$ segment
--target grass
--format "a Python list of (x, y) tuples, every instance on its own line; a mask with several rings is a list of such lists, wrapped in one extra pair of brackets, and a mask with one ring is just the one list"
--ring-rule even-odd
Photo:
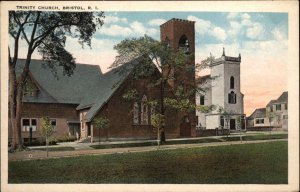
[[(227, 137), (226, 136), (218, 138), (208, 138), (210, 137), (188, 140), (176, 140), (166, 141), (165, 145), (186, 144), (206, 143), (215, 142), (237, 141), (240, 141), (240, 136), (236, 135), (235, 136), (231, 136)], [(93, 149), (98, 149), (119, 148), (133, 147), (152, 146), (156, 146), (158, 142), (145, 142), (141, 143), (127, 143), (113, 144), (109, 144), (91, 145), (90, 147), (95, 148)], [(265, 135), (260, 134), (256, 135), (242, 135), (242, 140), (244, 141), (257, 140), (262, 140), (281, 139), (286, 139), (288, 138), (288, 134), (281, 134)]]
[(55, 159), (34, 160), (26, 161), (15, 161), (9, 162), (8, 169), (8, 179), (9, 183), (141, 183), (150, 184), (154, 183), (167, 184), (174, 184), (178, 183), (191, 184), (287, 184), (288, 180), (287, 177), (288, 161), (287, 141), (276, 141), (267, 143), (247, 144), (222, 146), (168, 150), (163, 150), (147, 152), (86, 156), (74, 157)]
[[(73, 147), (48, 147), (48, 151), (73, 151), (76, 149)], [(30, 150), (39, 150), (46, 151), (46, 147), (42, 147), (44, 148), (34, 148)]]
[[(256, 135), (245, 135), (243, 136), (242, 134), (242, 140), (245, 141), (260, 140), (264, 140), (281, 139), (286, 139), (288, 138), (288, 134), (267, 134), (263, 135), (260, 134)], [(237, 135), (233, 137), (225, 137), (221, 138), (224, 139), (226, 141), (238, 141), (240, 140), (240, 136)]]

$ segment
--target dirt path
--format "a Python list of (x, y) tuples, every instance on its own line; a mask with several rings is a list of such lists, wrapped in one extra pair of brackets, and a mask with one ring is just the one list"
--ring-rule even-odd
[[(100, 149), (94, 149), (86, 150), (86, 149), (71, 151), (51, 151), (49, 152), (49, 156), (48, 158), (56, 158), (69, 157), (85, 155), (101, 155), (105, 154), (126, 153), (140, 152), (149, 151), (153, 151), (158, 150), (157, 146), (147, 146), (145, 147), (134, 147), (122, 148)], [(266, 140), (246, 141), (242, 141), (244, 142), (238, 141), (222, 142), (208, 143), (186, 144), (168, 145), (164, 145), (159, 148), (159, 150), (181, 149), (182, 148), (204, 147), (213, 146), (218, 146), (233, 145), (240, 144), (261, 143), (279, 141), (287, 141), (287, 139), (278, 139), (274, 140)], [(8, 160), (26, 160), (39, 159), (43, 159), (47, 158), (46, 153), (45, 151), (24, 151), (20, 152), (10, 153), (8, 155)]]

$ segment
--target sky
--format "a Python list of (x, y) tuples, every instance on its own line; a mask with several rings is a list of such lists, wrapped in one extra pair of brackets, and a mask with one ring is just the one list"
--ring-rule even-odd
[[(76, 39), (67, 37), (66, 48), (76, 58), (76, 62), (97, 65), (101, 67), (102, 72), (107, 72), (109, 67), (115, 59), (116, 52), (112, 47), (126, 38), (139, 37), (145, 34), (159, 40), (160, 36), (159, 25), (173, 18), (185, 19), (195, 21), (196, 49), (196, 64), (211, 54), (217, 58), (221, 57), (224, 46), (227, 56), (237, 56), (241, 53), (241, 91), (244, 95), (244, 111), (248, 117), (256, 108), (265, 107), (268, 102), (273, 99), (277, 99), (283, 91), (287, 91), (287, 68), (288, 62), (286, 59), (288, 55), (288, 13), (282, 13), (260, 12), (243, 13), (239, 12), (126, 12), (122, 12), (105, 12), (104, 24), (94, 35), (92, 42), (92, 48), (86, 47), (83, 49)], [(24, 52), (23, 56), (21, 52), (19, 57), (25, 57), (26, 44), (23, 40), (20, 47)], [(35, 53), (32, 57), (38, 59), (41, 57)]]

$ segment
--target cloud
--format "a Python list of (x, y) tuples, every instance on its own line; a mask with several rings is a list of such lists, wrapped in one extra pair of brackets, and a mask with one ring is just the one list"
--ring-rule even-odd
[(212, 31), (212, 35), (218, 39), (222, 41), (224, 41), (227, 37), (225, 30), (219, 27), (214, 27)]
[(239, 14), (240, 13), (234, 12), (230, 12), (227, 16), (226, 18), (229, 20), (233, 20), (237, 18)]
[(103, 25), (100, 29), (98, 33), (102, 35), (113, 36), (117, 37), (118, 36), (126, 37), (133, 36), (141, 36), (145, 34), (150, 35), (148, 36), (153, 36), (157, 35), (158, 31), (157, 29), (153, 28), (146, 28), (141, 22), (135, 21), (127, 26), (123, 26), (115, 24), (111, 25)]
[(148, 25), (153, 26), (159, 26), (167, 21), (164, 19), (153, 19), (149, 21), (148, 24)]
[(248, 38), (255, 39), (259, 38), (262, 35), (263, 31), (263, 26), (259, 23), (255, 23), (247, 29), (246, 35)]
[(202, 35), (206, 33), (210, 30), (211, 26), (211, 22), (206, 20), (201, 19), (197, 17), (191, 15), (187, 17), (187, 20), (194, 21), (196, 22), (195, 25), (196, 32)]
[(230, 29), (228, 31), (228, 35), (232, 37), (235, 37), (240, 34), (240, 33), (242, 26), (239, 22), (235, 21), (230, 21)]
[(280, 28), (277, 27), (273, 29), (271, 33), (272, 33), (274, 38), (279, 41), (282, 41), (287, 40), (287, 36), (286, 35)]
[(127, 27), (123, 27), (119, 25), (113, 25), (107, 26), (103, 25), (100, 29), (99, 32), (100, 34), (110, 36), (128, 36), (133, 33), (131, 28)]
[(209, 35), (207, 36), (212, 36), (221, 41), (224, 41), (227, 37), (226, 33), (224, 29), (218, 26), (214, 26), (210, 21), (204, 20), (194, 16), (190, 15), (187, 18), (187, 20), (195, 21), (195, 29), (196, 33), (202, 36)]
[(242, 20), (249, 19), (251, 19), (251, 16), (247, 13), (245, 13), (241, 15)]
[(108, 15), (106, 17), (105, 15), (104, 22), (105, 24), (114, 23), (120, 22), (127, 23), (127, 21), (128, 23), (127, 18), (120, 18), (116, 16)]

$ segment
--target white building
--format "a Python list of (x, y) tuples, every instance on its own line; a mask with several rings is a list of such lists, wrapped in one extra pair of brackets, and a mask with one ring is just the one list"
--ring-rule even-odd
[(243, 103), (243, 95), (240, 90), (240, 68), (241, 56), (235, 57), (230, 57), (225, 55), (225, 51), (223, 47), (223, 53), (221, 57), (215, 60), (210, 64), (211, 74), (208, 76), (200, 77), (198, 86), (205, 91), (196, 95), (196, 104), (200, 106), (215, 106), (214, 110), (207, 112), (203, 112), (197, 111), (196, 114), (198, 118), (198, 128), (205, 129), (213, 129), (222, 127), (226, 128), (230, 128), (232, 130), (240, 129), (245, 129), (245, 117)]
[(248, 123), (247, 127), (249, 128), (250, 127), (263, 127), (270, 126), (268, 119), (266, 116), (266, 108), (258, 108), (260, 109), (255, 109), (255, 111), (250, 115), (248, 119)]
[(248, 126), (251, 127), (259, 127), (270, 126), (279, 127), (283, 129), (283, 130), (287, 130), (288, 128), (288, 92), (283, 92), (276, 100), (272, 100), (267, 104), (266, 108), (257, 109), (249, 116), (248, 121)]

